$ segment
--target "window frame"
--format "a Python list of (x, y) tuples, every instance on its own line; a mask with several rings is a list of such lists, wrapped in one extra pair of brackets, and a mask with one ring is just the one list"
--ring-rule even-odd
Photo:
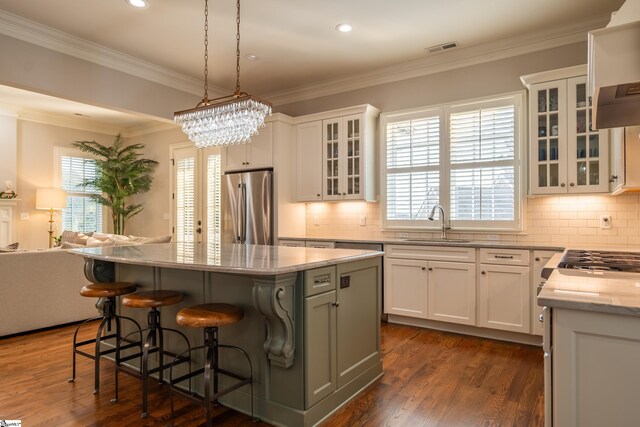
[[(75, 148), (68, 147), (54, 146), (54, 182), (56, 188), (62, 188), (62, 166), (61, 157), (72, 157), (96, 160), (95, 156)], [(90, 230), (91, 231), (104, 232), (107, 228), (107, 217), (105, 214), (105, 206), (100, 204), (99, 204), (101, 211), (102, 220), (101, 223), (101, 230)], [(67, 196), (89, 198), (93, 194), (97, 194), (99, 193), (69, 192), (67, 190)], [(61, 213), (60, 216), (62, 226), (64, 226), (63, 213)], [(71, 231), (79, 231), (77, 230), (68, 230)], [(85, 232), (90, 231), (85, 229)]]
[[(451, 170), (462, 168), (451, 165), (450, 120), (451, 114), (476, 109), (485, 109), (508, 105), (514, 106), (514, 216), (514, 221), (468, 220), (455, 220), (450, 223), (454, 231), (505, 232), (522, 232), (525, 224), (524, 215), (526, 211), (526, 149), (526, 90), (491, 96), (385, 113), (380, 115), (380, 137), (379, 141), (380, 163), (380, 192), (382, 229), (389, 231), (438, 231), (441, 227), (440, 221), (416, 220), (391, 220), (387, 218), (387, 125), (396, 122), (431, 117), (437, 112), (440, 118), (440, 149), (439, 186), (440, 203), (444, 208), (450, 222), (451, 202)], [(476, 162), (480, 165), (484, 162)]]

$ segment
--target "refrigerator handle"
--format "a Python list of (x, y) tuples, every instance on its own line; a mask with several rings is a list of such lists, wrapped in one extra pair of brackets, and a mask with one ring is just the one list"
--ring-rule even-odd
[(234, 231), (236, 243), (242, 243), (242, 238), (241, 234), (242, 226), (242, 206), (243, 202), (241, 197), (242, 193), (242, 183), (238, 183), (237, 188), (236, 196), (236, 200), (235, 227)]
[(241, 209), (239, 210), (240, 218), (240, 243), (246, 243), (247, 212), (246, 201), (246, 183), (243, 182), (241, 185), (240, 194), (239, 200), (241, 205)]

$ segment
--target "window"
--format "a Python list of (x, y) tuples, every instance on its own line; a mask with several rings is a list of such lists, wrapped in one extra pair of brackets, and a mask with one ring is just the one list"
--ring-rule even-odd
[(95, 194), (100, 194), (99, 190), (93, 187), (84, 187), (80, 184), (86, 179), (93, 179), (97, 177), (98, 171), (95, 160), (87, 154), (77, 150), (62, 148), (56, 148), (56, 159), (58, 159), (58, 180), (60, 188), (67, 192), (67, 207), (62, 212), (62, 220), (63, 230), (68, 230), (84, 232), (103, 231), (103, 206), (90, 198)]
[(427, 218), (433, 206), (439, 202), (450, 217), (452, 228), (468, 229), (519, 230), (521, 226), (521, 163), (520, 159), (522, 93), (497, 98), (397, 113), (386, 113), (382, 115), (383, 190), (384, 210), (384, 226), (388, 228), (433, 228), (434, 224)]

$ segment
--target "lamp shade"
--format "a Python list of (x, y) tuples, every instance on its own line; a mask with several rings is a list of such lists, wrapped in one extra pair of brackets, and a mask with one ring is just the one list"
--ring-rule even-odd
[(36, 192), (36, 209), (51, 210), (49, 209), (57, 210), (61, 210), (66, 208), (66, 193), (64, 190), (53, 188), (39, 188)]

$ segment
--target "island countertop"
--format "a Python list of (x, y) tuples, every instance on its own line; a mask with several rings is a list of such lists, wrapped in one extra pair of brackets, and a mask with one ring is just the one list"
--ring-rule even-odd
[(158, 267), (241, 274), (270, 276), (289, 273), (359, 260), (382, 256), (383, 252), (367, 250), (339, 249), (326, 249), (298, 247), (234, 244), (174, 243), (127, 246), (77, 248), (69, 251), (86, 258), (118, 263), (154, 266)]

